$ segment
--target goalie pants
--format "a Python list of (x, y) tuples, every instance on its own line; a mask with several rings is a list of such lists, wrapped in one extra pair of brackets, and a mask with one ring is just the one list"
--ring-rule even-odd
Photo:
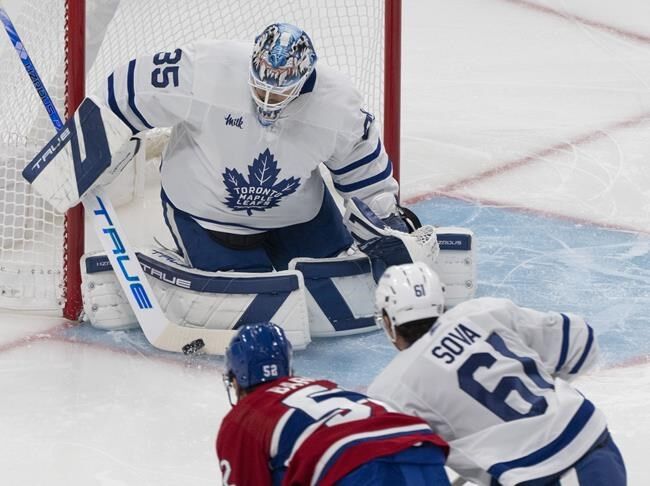
[(235, 248), (231, 245), (227, 245), (223, 234), (215, 234), (199, 225), (191, 215), (176, 208), (162, 190), (161, 195), (164, 218), (180, 252), (192, 267), (207, 271), (219, 271), (268, 272), (274, 270), (286, 270), (291, 259), (298, 257), (323, 258), (336, 256), (351, 246), (354, 241), (343, 222), (342, 215), (329, 191), (325, 188), (322, 205), (318, 214), (310, 221), (253, 235), (247, 239), (251, 244), (243, 248)]

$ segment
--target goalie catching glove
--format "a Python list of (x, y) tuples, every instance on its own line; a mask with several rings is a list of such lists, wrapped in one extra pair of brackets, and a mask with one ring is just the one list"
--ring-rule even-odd
[(24, 178), (32, 185), (36, 192), (61, 213), (78, 204), (86, 192), (97, 185), (105, 185), (118, 175), (139, 149), (140, 140), (132, 135), (130, 128), (121, 121), (112, 111), (97, 104), (91, 97), (84, 99), (76, 113), (25, 168), (22, 173)]
[(434, 269), (446, 286), (447, 305), (452, 306), (474, 297), (476, 289), (476, 273), (475, 242), (473, 232), (467, 228), (453, 227), (435, 227), (428, 225), (421, 226), (417, 216), (406, 208), (399, 208), (401, 216), (409, 226), (416, 229), (408, 234), (387, 227), (385, 217), (382, 221), (365, 203), (353, 197), (348, 203), (344, 222), (357, 242), (360, 250), (371, 259), (373, 276), (376, 282), (389, 266), (420, 261)]
[[(353, 198), (348, 204), (363, 204), (365, 207), (364, 211), (369, 211), (374, 214), (382, 225), (397, 231), (407, 233), (411, 233), (422, 226), (416, 215), (408, 209), (398, 205), (394, 194), (390, 193), (384, 193), (376, 196), (365, 204), (357, 198)], [(378, 225), (379, 221), (375, 221)]]
[[(371, 208), (358, 198), (354, 197), (347, 202), (344, 222), (352, 235), (359, 245), (359, 249), (369, 257), (372, 263), (372, 269), (375, 280), (379, 279), (388, 266), (421, 261), (432, 267), (436, 260), (439, 250), (435, 229), (429, 225), (421, 226), (410, 233), (403, 232), (389, 227), (386, 220), (390, 218), (380, 219)], [(419, 225), (417, 218), (413, 214), (412, 227)], [(407, 226), (406, 222), (402, 220), (402, 225)], [(396, 219), (402, 216), (394, 215)]]

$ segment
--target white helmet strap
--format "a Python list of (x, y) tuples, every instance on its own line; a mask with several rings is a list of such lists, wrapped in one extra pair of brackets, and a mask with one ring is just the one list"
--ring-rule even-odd
[(382, 329), (385, 333), (388, 338), (393, 344), (396, 343), (397, 335), (396, 329), (394, 324), (388, 315), (385, 310), (382, 309), (381, 313), (377, 313), (375, 316), (375, 321), (376, 325)]

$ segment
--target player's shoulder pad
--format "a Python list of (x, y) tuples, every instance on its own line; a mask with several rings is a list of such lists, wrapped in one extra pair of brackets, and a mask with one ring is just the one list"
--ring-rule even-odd
[(192, 55), (197, 62), (207, 63), (208, 62), (215, 63), (226, 66), (240, 63), (248, 64), (253, 47), (251, 44), (242, 41), (230, 40), (204, 39), (206, 40), (195, 41), (182, 49), (185, 51), (192, 52)]
[(242, 111), (251, 110), (250, 95), (248, 83), (250, 57), (253, 46), (245, 42), (225, 40), (201, 40), (187, 47), (193, 60), (194, 82), (194, 97), (208, 104)]
[(350, 78), (337, 70), (319, 63), (316, 68), (315, 73), (316, 78), (312, 91), (300, 95), (309, 98), (308, 104), (296, 114), (306, 122), (341, 132), (346, 132), (356, 130), (360, 119), (362, 124), (362, 114), (360, 110), (363, 106), (363, 97)]
[[(404, 393), (404, 387), (408, 386), (405, 382), (410, 377), (416, 378), (421, 371), (421, 367), (418, 366), (414, 372), (411, 368), (420, 352), (419, 346), (414, 345), (396, 354), (393, 358), (374, 379), (367, 389), (367, 395), (372, 398), (377, 398), (394, 408), (399, 410), (401, 407), (398, 401), (405, 398)], [(424, 340), (418, 340), (417, 344), (427, 342)]]
[(481, 314), (505, 313), (509, 314), (517, 308), (516, 304), (509, 299), (492, 297), (478, 297), (461, 302), (456, 305), (445, 313), (445, 317), (453, 319), (465, 317), (472, 315)]

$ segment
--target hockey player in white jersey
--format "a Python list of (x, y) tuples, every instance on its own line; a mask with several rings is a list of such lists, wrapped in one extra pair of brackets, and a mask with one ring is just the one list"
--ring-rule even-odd
[[(353, 310), (347, 300), (359, 296), (322, 282), (347, 277), (364, 301), (373, 290), (374, 280), (389, 265), (422, 259), (432, 263), (439, 251), (434, 227), (421, 227), (397, 205), (398, 185), (373, 116), (363, 109), (362, 97), (345, 76), (317, 62), (317, 54), (307, 33), (290, 24), (278, 23), (266, 27), (253, 43), (207, 40), (157, 54), (139, 57), (114, 70), (96, 93), (83, 100), (74, 115), (22, 172), (25, 178), (40, 195), (61, 213), (115, 179), (140, 147), (139, 133), (158, 127), (173, 128), (160, 166), (163, 216), (179, 252), (141, 249), (139, 258), (167, 317), (184, 325), (230, 331), (246, 324), (272, 319), (286, 330), (295, 347), (304, 347), (313, 335), (365, 332), (374, 329), (370, 308)], [(112, 272), (100, 255), (90, 254), (82, 263), (84, 311), (92, 324), (103, 329), (123, 329), (138, 324), (126, 298), (116, 287), (130, 276)], [(344, 220), (319, 171), (322, 163), (330, 170), (335, 189), (347, 202)], [(350, 251), (354, 236), (363, 252)]]
[(400, 411), (421, 417), (450, 444), (449, 466), (466, 479), (481, 485), (520, 485), (533, 486), (565, 484), (591, 486), (618, 486), (627, 483), (623, 460), (608, 431), (604, 414), (568, 382), (596, 362), (597, 348), (592, 329), (582, 317), (570, 313), (542, 312), (518, 306), (506, 299), (482, 298), (465, 301), (444, 313), (444, 290), (437, 275), (423, 263), (390, 267), (379, 281), (376, 293), (376, 320), (400, 352), (369, 387), (368, 394), (394, 406)]
[[(363, 110), (362, 97), (345, 76), (317, 62), (317, 56), (308, 34), (291, 24), (271, 24), (250, 44), (231, 41), (202, 41), (180, 48), (134, 59), (110, 74), (99, 91), (83, 100), (74, 115), (22, 172), (24, 177), (40, 195), (61, 213), (112, 181), (140, 148), (139, 134), (155, 127), (173, 128), (160, 167), (164, 218), (179, 251), (142, 250), (139, 257), (168, 318), (189, 326), (231, 330), (248, 323), (272, 319), (286, 330), (296, 347), (304, 347), (313, 335), (366, 332), (375, 328), (366, 308), (355, 314), (346, 300), (358, 296), (340, 293), (335, 285), (321, 285), (326, 279), (351, 278), (364, 297), (373, 291), (374, 280), (388, 265), (420, 260), (433, 262), (439, 250), (434, 227), (417, 228), (416, 218), (408, 216), (397, 204), (398, 186), (372, 114)], [(113, 273), (101, 255), (85, 255), (82, 267), (84, 310), (92, 325), (104, 329), (123, 329), (137, 324), (124, 293), (115, 288), (130, 275)], [(346, 199), (345, 221), (321, 177), (320, 164), (329, 168), (335, 189)], [(363, 253), (350, 250), (355, 236)]]
[(252, 45), (238, 42), (209, 40), (133, 60), (114, 71), (98, 94), (102, 102), (135, 134), (156, 127), (174, 127), (161, 165), (162, 197), (166, 222), (181, 252), (191, 267), (207, 270), (269, 271), (286, 269), (292, 257), (333, 257), (351, 246), (352, 239), (317, 167), (323, 162), (330, 169), (336, 190), (346, 199), (357, 197), (393, 228), (408, 231), (395, 200), (399, 185), (392, 176), (392, 166), (381, 142), (373, 116), (362, 109), (362, 97), (347, 78), (327, 66), (317, 66), (317, 54), (307, 33), (292, 25), (280, 22), (266, 27)]

